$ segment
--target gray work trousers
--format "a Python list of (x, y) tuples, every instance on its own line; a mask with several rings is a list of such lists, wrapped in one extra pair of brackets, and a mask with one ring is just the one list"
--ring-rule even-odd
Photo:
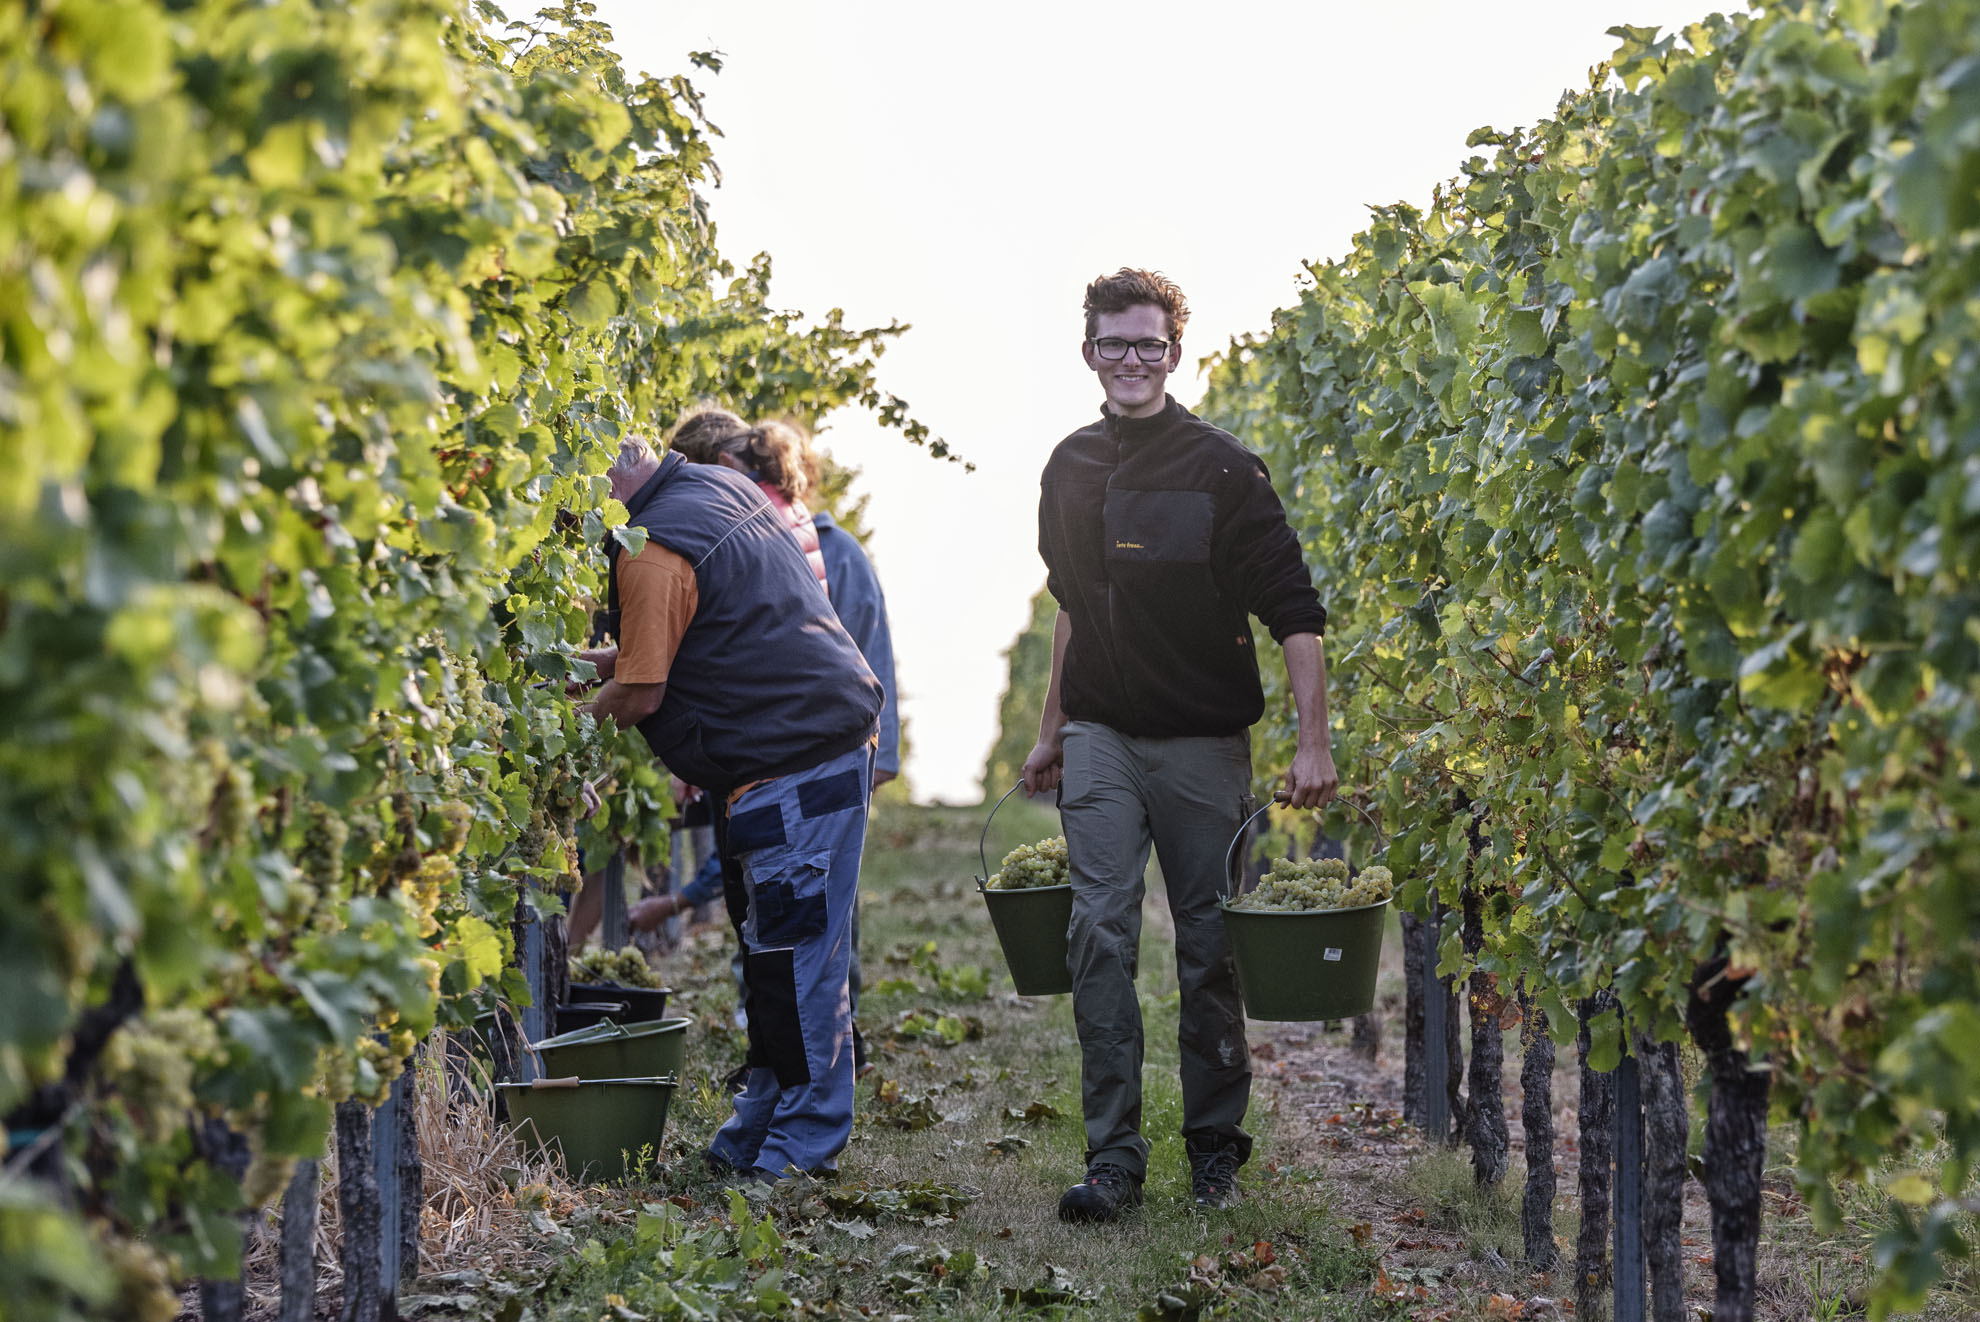
[(1089, 1164), (1106, 1160), (1145, 1178), (1149, 1145), (1141, 1133), (1143, 1028), (1136, 985), (1144, 874), (1152, 842), (1159, 863), (1175, 928), (1180, 1005), (1179, 1041), (1184, 1140), (1189, 1151), (1234, 1146), (1248, 1158), (1252, 1140), (1240, 1125), (1248, 1105), (1251, 1077), (1242, 1005), (1217, 897), (1225, 891), (1225, 853), (1250, 808), (1250, 737), (1150, 738), (1128, 736), (1100, 723), (1074, 722), (1064, 727), (1061, 808), (1073, 889), (1069, 956), (1074, 1012), (1082, 1056), (1082, 1098)]

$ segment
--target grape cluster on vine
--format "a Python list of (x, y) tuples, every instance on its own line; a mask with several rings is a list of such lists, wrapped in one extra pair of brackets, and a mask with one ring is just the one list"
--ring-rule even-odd
[(1231, 907), (1248, 911), (1269, 912), (1316, 912), (1359, 908), (1389, 901), (1395, 888), (1390, 869), (1376, 864), (1351, 875), (1346, 861), (1339, 859), (1277, 859), (1256, 888), (1232, 900)]
[(115, 1098), (147, 1137), (159, 1142), (181, 1128), (195, 1104), (194, 1084), (200, 1072), (224, 1059), (220, 1035), (213, 1021), (201, 1011), (187, 1007), (163, 1007), (125, 1024), (108, 1040), (100, 1064), (100, 1074), (107, 1095)]
[(1064, 836), (1059, 836), (1032, 844), (1018, 846), (1004, 857), (999, 870), (986, 881), (986, 889), (1005, 890), (1030, 889), (1069, 884), (1070, 878)]

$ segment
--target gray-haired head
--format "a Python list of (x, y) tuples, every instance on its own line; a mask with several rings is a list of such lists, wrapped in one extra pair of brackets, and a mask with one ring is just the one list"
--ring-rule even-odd
[(623, 503), (638, 491), (659, 467), (659, 460), (650, 442), (638, 435), (628, 434), (622, 438), (616, 457), (607, 472), (613, 497)]

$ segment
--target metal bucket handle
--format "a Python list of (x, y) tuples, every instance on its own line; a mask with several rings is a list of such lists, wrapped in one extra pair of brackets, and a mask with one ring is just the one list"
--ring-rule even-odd
[[(1290, 794), (1283, 789), (1274, 793), (1271, 801), (1262, 806), (1242, 824), (1227, 850), (1226, 865), (1226, 878), (1229, 888), (1224, 896), (1226, 900), (1234, 899), (1240, 888), (1234, 865), (1234, 854), (1238, 844), (1244, 837), (1253, 822), (1270, 808), (1290, 802)], [(1332, 802), (1350, 807), (1367, 822), (1385, 845), (1388, 838), (1374, 818), (1358, 804), (1349, 799), (1337, 796)]]
[(1024, 786), (1021, 779), (998, 800), (991, 813), (986, 819), (979, 841), (979, 854), (982, 865), (982, 872), (976, 879), (979, 891), (983, 891), (991, 874), (987, 862), (987, 834), (997, 812), (1010, 797)]
[(1227, 888), (1222, 898), (1227, 901), (1234, 900), (1240, 889), (1240, 884), (1235, 865), (1235, 852), (1239, 844), (1246, 836), (1253, 823), (1276, 805), (1289, 801), (1289, 795), (1284, 791), (1279, 791), (1268, 801), (1247, 817), (1241, 825), (1227, 848), (1225, 872)]

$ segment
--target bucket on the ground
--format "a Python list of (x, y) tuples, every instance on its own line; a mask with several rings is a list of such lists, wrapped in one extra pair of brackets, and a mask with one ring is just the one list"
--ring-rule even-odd
[(688, 1018), (679, 1017), (625, 1025), (608, 1021), (533, 1044), (544, 1074), (551, 1077), (574, 1076), (590, 1079), (677, 1075), (684, 1069)]
[(1227, 876), (1231, 881), (1231, 893), (1219, 901), (1247, 1015), (1258, 1020), (1306, 1021), (1354, 1018), (1373, 1009), (1383, 936), (1390, 900), (1352, 909), (1305, 912), (1255, 911), (1231, 907), (1239, 886), (1232, 859), (1253, 822), (1269, 808), (1269, 803), (1246, 819), (1227, 853)]
[(1067, 994), (1073, 989), (1068, 963), (1068, 933), (1072, 910), (1072, 886), (1066, 885), (1014, 890), (993, 890), (986, 887), (990, 874), (985, 848), (990, 822), (1007, 799), (1022, 786), (1022, 781), (1003, 796), (987, 818), (978, 845), (983, 871), (976, 879), (1018, 994), (1029, 996)]
[(624, 1001), (612, 1000), (560, 1004), (555, 1007), (552, 1024), (555, 1033), (561, 1035), (587, 1028), (605, 1021), (622, 1022), (629, 1018), (628, 1006)]
[(645, 1174), (644, 1166), (659, 1158), (669, 1105), (677, 1084), (676, 1076), (607, 1079), (547, 1078), (528, 1083), (503, 1083), (496, 1086), (507, 1103), (517, 1136), (532, 1150), (557, 1152), (569, 1177), (576, 1182), (605, 1182)]
[(635, 987), (616, 984), (570, 983), (566, 991), (566, 1001), (573, 1003), (623, 1003), (625, 1010), (619, 1021), (628, 1023), (647, 1022), (664, 1018), (671, 989)]

